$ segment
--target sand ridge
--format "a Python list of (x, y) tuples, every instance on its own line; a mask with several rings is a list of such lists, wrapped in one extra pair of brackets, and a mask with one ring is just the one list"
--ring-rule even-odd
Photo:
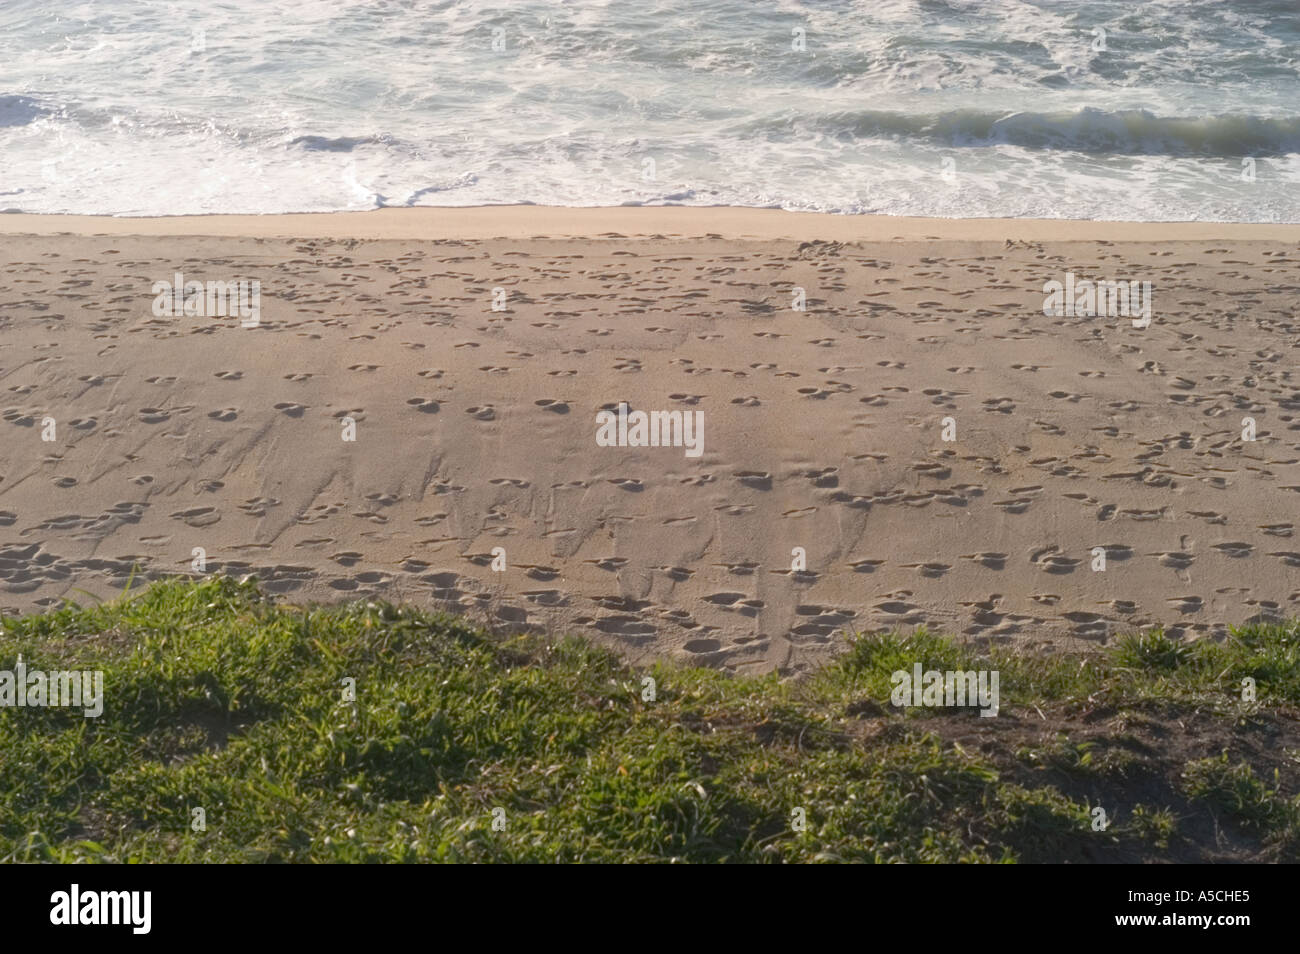
[[(804, 669), (840, 649), (844, 630), (928, 625), (970, 637), (1053, 647), (1159, 624), (1186, 635), (1214, 635), (1230, 624), (1296, 614), (1300, 601), (1300, 387), (1294, 374), (1300, 338), (1300, 254), (1294, 241), (826, 241), (657, 238), (391, 240), (52, 235), (4, 238), (0, 258), (0, 417), (7, 425), (0, 467), (0, 605), (16, 612), (119, 591), (137, 565), (149, 575), (190, 571), (193, 547), (205, 548), (208, 571), (253, 572), (288, 599), (338, 599), (373, 593), (492, 616), (504, 625), (587, 633), (637, 659), (666, 654), (735, 669)], [(1155, 321), (1142, 331), (1122, 319), (1043, 316), (1043, 284), (1068, 273), (1152, 281)], [(153, 317), (149, 287), (179, 270), (200, 279), (261, 281), (261, 326), (247, 330), (231, 319)], [(679, 447), (598, 447), (596, 413), (622, 402), (647, 410), (703, 411), (704, 454), (691, 459)], [(1259, 422), (1256, 442), (1240, 440), (1244, 416)], [(56, 419), (57, 440), (40, 440), (45, 417)], [(356, 421), (356, 442), (340, 439), (343, 419)], [(807, 311), (792, 310), (794, 288), (806, 289)], [(507, 311), (492, 311), (494, 288), (506, 290)], [(941, 440), (944, 418), (954, 419), (958, 440)], [(507, 570), (493, 572), (493, 548), (504, 548)], [(1107, 570), (1093, 571), (1094, 547), (1105, 548)]]

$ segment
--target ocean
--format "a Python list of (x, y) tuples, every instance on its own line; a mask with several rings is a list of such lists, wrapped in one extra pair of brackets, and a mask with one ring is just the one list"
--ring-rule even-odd
[(7, 0), (0, 7), (0, 210), (130, 216), (205, 213), (263, 213), (527, 203), (564, 206), (717, 205), (896, 215), (1300, 223), (1300, 0), (837, 0), (762, 2), (754, 0), (519, 0), (506, 4), (442, 0), (228, 0), (213, 2)]

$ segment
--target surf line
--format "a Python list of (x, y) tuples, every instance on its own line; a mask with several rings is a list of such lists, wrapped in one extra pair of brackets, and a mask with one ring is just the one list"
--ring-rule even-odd
[(699, 458), (703, 452), (704, 411), (630, 411), (627, 402), (618, 402), (617, 413), (604, 408), (596, 413), (596, 444), (601, 447), (682, 447), (687, 458)]

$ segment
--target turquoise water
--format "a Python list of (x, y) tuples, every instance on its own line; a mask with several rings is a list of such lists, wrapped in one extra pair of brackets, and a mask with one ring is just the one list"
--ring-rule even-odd
[(909, 215), (1300, 222), (1300, 3), (1295, 0), (1144, 0), (1140, 3), (1001, 0), (892, 0), (759, 3), (752, 0), (677, 0), (480, 3), (413, 0), (228, 0), (218, 3), (6, 1), (0, 8), (0, 209), (121, 215), (298, 211), (519, 203), (597, 206), (636, 204), (730, 205)]

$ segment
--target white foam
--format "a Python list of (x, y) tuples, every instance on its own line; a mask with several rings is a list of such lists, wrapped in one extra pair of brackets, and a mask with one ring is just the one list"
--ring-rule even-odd
[[(468, 0), (418, 0), (400, 5), (354, 0), (298, 0), (275, 5), (239, 0), (192, 15), (144, 4), (81, 4), (59, 19), (33, 0), (20, 0), (0, 12), (11, 45), (10, 88), (0, 95), (0, 206), (28, 211), (124, 215), (312, 211), (402, 205), (553, 204), (583, 206), (662, 203), (754, 205), (829, 211), (952, 216), (1106, 217), (1300, 222), (1300, 155), (1259, 155), (1255, 183), (1240, 180), (1240, 156), (1088, 153), (1087, 137), (1181, 134), (1161, 119), (1226, 114), (1263, 120), (1300, 114), (1293, 92), (1297, 23), (1202, 5), (1155, 3), (1134, 8), (1108, 35), (1111, 54), (1091, 50), (1091, 26), (1114, 26), (1103, 2), (1076, 4), (1070, 16), (1051, 5), (1018, 0), (785, 2), (769, 7), (731, 0), (706, 9), (691, 0), (653, 0), (643, 5), (527, 0), (492, 9)], [(970, 131), (1000, 110), (1009, 116), (984, 137)], [(794, 26), (806, 28), (807, 53), (789, 48)], [(1259, 73), (1252, 76), (1232, 53), (1247, 49)], [(493, 28), (505, 29), (506, 53), (492, 51)], [(956, 162), (954, 183), (940, 176), (945, 158)], [(655, 181), (642, 178), (647, 158), (655, 162)], [(207, 48), (190, 50), (198, 28)]]

